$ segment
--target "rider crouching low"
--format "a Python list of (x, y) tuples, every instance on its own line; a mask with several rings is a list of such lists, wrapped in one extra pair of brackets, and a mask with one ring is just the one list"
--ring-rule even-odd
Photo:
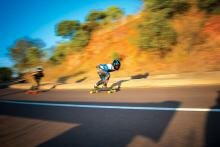
[(107, 86), (110, 76), (110, 72), (116, 71), (120, 69), (121, 64), (119, 60), (118, 59), (114, 59), (116, 60), (113, 60), (112, 64), (98, 64), (100, 65), (96, 66), (97, 70), (97, 72), (101, 80), (97, 82), (94, 86), (95, 90), (96, 89), (101, 85), (103, 85), (102, 89), (103, 88), (107, 88)]

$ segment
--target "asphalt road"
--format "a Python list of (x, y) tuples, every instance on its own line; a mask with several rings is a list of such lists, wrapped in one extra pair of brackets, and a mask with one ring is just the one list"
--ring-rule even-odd
[(196, 87), (156, 88), (142, 89), (123, 89), (117, 93), (107, 94), (106, 92), (90, 95), (87, 90), (52, 90), (43, 92), (37, 95), (27, 95), (23, 90), (9, 89), (4, 89), (0, 90), (0, 147), (28, 147), (35, 146), (42, 147), (46, 146), (79, 147), (173, 147), (220, 147), (220, 86), (198, 86)]

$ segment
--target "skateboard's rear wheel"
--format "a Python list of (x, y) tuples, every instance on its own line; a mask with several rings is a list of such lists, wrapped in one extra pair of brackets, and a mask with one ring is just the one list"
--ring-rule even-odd
[(112, 89), (107, 92), (109, 93), (113, 93), (117, 92), (117, 90), (113, 89)]
[(116, 91), (112, 90), (107, 91), (108, 94), (114, 93)]

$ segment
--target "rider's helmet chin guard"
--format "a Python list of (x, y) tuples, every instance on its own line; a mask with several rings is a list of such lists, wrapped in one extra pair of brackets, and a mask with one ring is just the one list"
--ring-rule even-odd
[(115, 70), (119, 70), (121, 64), (119, 60), (118, 59), (114, 59), (116, 60), (113, 60), (112, 65), (113, 66)]

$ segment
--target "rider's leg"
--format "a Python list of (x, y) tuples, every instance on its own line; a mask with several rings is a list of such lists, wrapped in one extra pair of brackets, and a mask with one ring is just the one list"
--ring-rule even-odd
[(97, 82), (94, 86), (94, 88), (98, 88), (99, 85), (103, 84), (103, 77), (104, 71), (98, 68), (97, 71), (98, 74), (101, 80)]
[(36, 79), (36, 85), (35, 90), (39, 90), (40, 84), (40, 79)]
[(106, 73), (103, 83), (104, 82), (103, 86), (104, 84), (104, 88), (107, 88), (108, 80), (109, 82), (110, 74), (108, 73)]
[(98, 88), (99, 85), (103, 84), (103, 88), (107, 88), (107, 84), (110, 76), (110, 74), (102, 70), (98, 70), (98, 74), (99, 74), (101, 80), (97, 82), (94, 86), (94, 88)]
[(103, 84), (103, 80), (101, 80), (97, 82), (94, 86), (94, 88), (98, 88), (99, 85)]

